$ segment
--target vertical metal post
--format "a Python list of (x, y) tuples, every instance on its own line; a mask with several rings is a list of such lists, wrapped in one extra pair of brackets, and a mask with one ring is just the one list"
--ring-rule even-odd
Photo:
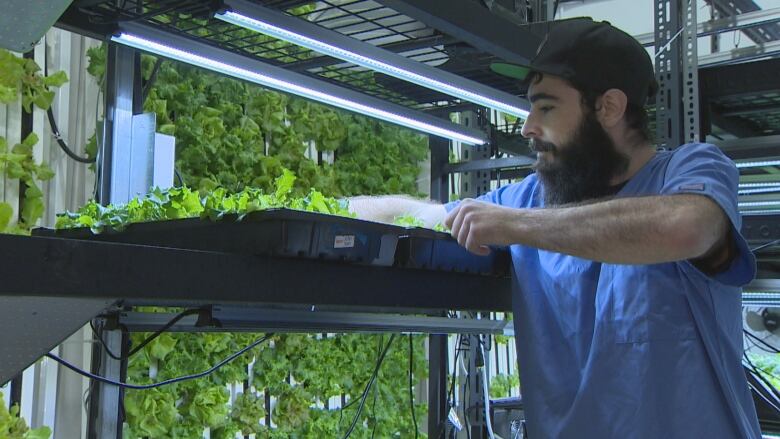
[(697, 15), (696, 0), (683, 0), (684, 6), (681, 10), (683, 20), (682, 48), (681, 55), (683, 79), (683, 115), (684, 139), (686, 143), (698, 142), (700, 138), (699, 107), (697, 31)]
[[(122, 424), (119, 420), (119, 411), (122, 393), (120, 388), (116, 386), (103, 384), (99, 384), (99, 410), (97, 418), (97, 439), (122, 439)], [(122, 377), (123, 362), (109, 358), (104, 351), (101, 363), (101, 375), (111, 380), (120, 381)], [(103, 331), (102, 336), (108, 348), (113, 352), (118, 353), (123, 351), (123, 334), (118, 330)]]
[[(133, 196), (132, 189), (133, 176), (131, 171), (132, 153), (133, 115), (141, 110), (140, 56), (135, 50), (114, 44), (109, 44), (106, 69), (105, 116), (98, 163), (99, 171), (97, 200), (102, 204), (127, 201)], [(90, 408), (91, 416), (90, 435), (99, 439), (114, 439), (122, 437), (122, 423), (118, 414), (123, 394), (118, 387), (102, 384), (92, 387), (97, 390)], [(93, 352), (93, 362), (98, 354), (101, 375), (117, 381), (122, 379), (126, 364), (110, 357), (103, 351)], [(122, 352), (123, 342), (123, 334), (119, 331), (104, 331), (104, 338), (109, 349), (113, 352)]]
[(447, 364), (448, 360), (447, 343), (448, 338), (447, 335), (429, 335), (429, 370), (428, 393), (429, 400), (428, 425), (428, 438), (440, 438), (446, 430), (447, 408)]
[(135, 49), (109, 43), (106, 69), (105, 117), (99, 155), (99, 175), (97, 199), (101, 204), (106, 204), (116, 201), (126, 201), (130, 177), (129, 173), (130, 153), (129, 144), (131, 140), (135, 90), (137, 83), (135, 79), (137, 66)]
[[(462, 173), (461, 177), (460, 192), (461, 198), (472, 198), (487, 193), (490, 189), (490, 171), (472, 171)], [(461, 144), (461, 161), (468, 161), (489, 159), (491, 155), (491, 145), (487, 144), (481, 145), (469, 145)], [(461, 113), (461, 124), (471, 128), (479, 129), (481, 119), (485, 117), (485, 109), (480, 109), (477, 111), (466, 111)]]
[(445, 173), (445, 168), (449, 161), (450, 141), (447, 139), (435, 136), (429, 136), (430, 160), (430, 200), (445, 203), (449, 200), (449, 195), (448, 174)]
[(657, 97), (657, 139), (659, 145), (663, 145), (670, 149), (675, 148), (686, 142), (697, 142), (700, 136), (698, 83), (697, 24), (695, 0), (654, 0), (655, 26), (656, 75), (660, 87)]
[[(428, 419), (428, 438), (440, 438), (446, 430), (446, 419), (448, 407), (447, 398), (447, 376), (448, 354), (447, 345), (448, 337), (444, 335), (429, 335), (429, 344)], [(450, 140), (435, 136), (429, 136), (429, 145), (431, 153), (430, 169), (430, 196), (431, 200), (443, 203), (447, 202), (449, 198), (448, 174), (444, 170), (449, 161)]]

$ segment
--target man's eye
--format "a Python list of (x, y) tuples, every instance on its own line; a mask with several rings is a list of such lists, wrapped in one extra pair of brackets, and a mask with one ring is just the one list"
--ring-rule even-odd
[(545, 114), (552, 110), (555, 107), (549, 106), (543, 106), (545, 107), (540, 107), (540, 111)]

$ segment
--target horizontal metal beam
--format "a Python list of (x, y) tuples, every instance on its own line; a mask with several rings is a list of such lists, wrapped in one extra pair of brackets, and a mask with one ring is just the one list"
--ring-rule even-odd
[(491, 159), (476, 160), (465, 162), (448, 164), (445, 168), (445, 172), (451, 174), (456, 173), (491, 170), (508, 169), (533, 166), (536, 160), (529, 157), (521, 156), (510, 157)]
[[(780, 22), (780, 8), (774, 8), (772, 9), (760, 10), (722, 18), (707, 21), (698, 24), (697, 29), (697, 37), (704, 37), (720, 33), (745, 29), (747, 28)], [(650, 32), (634, 36), (643, 46), (652, 46), (654, 43), (654, 33)]]
[(529, 27), (518, 26), (505, 18), (492, 13), (478, 2), (467, 0), (378, 0), (378, 2), (400, 13), (406, 15), (446, 34), (454, 36), (476, 48), (506, 61), (524, 65), (529, 64), (543, 38)]
[[(716, 10), (723, 16), (733, 16), (742, 13), (757, 11), (763, 9), (753, 0), (708, 0), (708, 2), (714, 5)], [(757, 43), (762, 43), (780, 38), (780, 29), (776, 26), (769, 25), (763, 26), (759, 29), (749, 29), (744, 32), (751, 40)]]
[(742, 62), (754, 60), (767, 57), (776, 57), (780, 56), (780, 41), (773, 41), (767, 43), (746, 47), (734, 49), (730, 51), (719, 52), (701, 56), (699, 58), (699, 67), (708, 67), (737, 62)]
[[(470, 319), (348, 312), (310, 311), (243, 307), (239, 308), (216, 306), (212, 308), (212, 317), (217, 325), (209, 326), (196, 326), (198, 315), (187, 316), (178, 321), (170, 330), (182, 332), (368, 332), (372, 333), (387, 332), (404, 332), (434, 334), (491, 334), (514, 335), (511, 321), (483, 319)], [(177, 314), (126, 312), (120, 314), (117, 322), (132, 332), (148, 332), (157, 330), (176, 316)]]
[(723, 152), (733, 160), (761, 158), (780, 154), (780, 135), (771, 136), (754, 137), (734, 139), (714, 142)]
[[(780, 76), (776, 73), (780, 71), (780, 59), (770, 59), (754, 62), (729, 65), (711, 66), (699, 70), (700, 95), (713, 103), (720, 97), (754, 96), (759, 93), (776, 92), (780, 87)], [(727, 111), (727, 108), (721, 108), (720, 111)]]
[(771, 292), (773, 291), (780, 292), (780, 279), (756, 279), (742, 289), (745, 291), (753, 292), (756, 291), (762, 291)]
[(311, 259), (266, 257), (54, 238), (0, 235), (0, 278), (0, 296), (91, 298), (123, 300), (127, 303), (153, 303), (180, 306), (207, 304), (285, 304), (314, 306), (329, 305), (368, 309), (427, 310), (461, 309), (466, 310), (507, 311), (511, 308), (511, 279), (451, 272), (358, 265)]
[[(444, 46), (458, 41), (452, 37), (441, 35), (433, 35), (435, 36), (417, 38), (412, 40), (400, 41), (378, 46), (385, 50), (398, 53), (432, 47), (439, 45)], [(304, 71), (322, 67), (341, 64), (345, 61), (329, 56), (318, 56), (318, 57), (306, 60), (298, 61), (286, 64), (283, 68), (295, 71)]]

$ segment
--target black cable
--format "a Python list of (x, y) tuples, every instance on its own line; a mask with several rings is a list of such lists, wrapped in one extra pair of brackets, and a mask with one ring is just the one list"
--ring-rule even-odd
[[(65, 142), (61, 134), (60, 133), (53, 114), (52, 107), (51, 106), (46, 110), (47, 118), (51, 127), (52, 135), (57, 143), (67, 156), (80, 163), (91, 164), (95, 162), (95, 159), (85, 158), (79, 156), (71, 150)], [(48, 76), (48, 61), (47, 63), (48, 54), (45, 49), (44, 58), (44, 76)]]
[(768, 243), (763, 244), (750, 250), (752, 251), (751, 252), (755, 253), (767, 247), (780, 243), (780, 239), (776, 239)]
[[(752, 384), (752, 383), (748, 381), (748, 384), (751, 389), (759, 396), (770, 406), (778, 413), (780, 413), (780, 408), (765, 395), (762, 393), (761, 389), (759, 389)], [(751, 373), (755, 375), (755, 372), (751, 371), (748, 367), (744, 368), (746, 369)]]
[(549, 19), (550, 21), (554, 20), (556, 15), (557, 15), (557, 12), (560, 0), (555, 0), (553, 10), (553, 16)]
[(749, 358), (747, 353), (743, 353), (743, 357), (747, 362), (755, 373), (758, 378), (768, 387), (776, 399), (780, 402), (780, 391), (777, 390), (774, 385), (769, 382), (768, 379), (763, 376)]
[(416, 418), (414, 403), (413, 386), (413, 341), (412, 334), (408, 334), (409, 346), (409, 394), (410, 408), (413, 422), (415, 438), (416, 439), (418, 438), (418, 426)]
[(102, 337), (102, 336), (94, 325), (94, 321), (90, 319), (89, 324), (94, 336), (98, 340), (109, 357), (115, 360), (122, 361), (124, 358), (119, 355), (114, 354), (110, 349)]
[(744, 329), (743, 328), (743, 332), (749, 337), (757, 341), (772, 351), (769, 352), (776, 353), (780, 353), (780, 349), (770, 344), (764, 340)]
[(185, 185), (183, 178), (179, 171), (175, 166), (174, 168), (174, 176), (178, 179), (179, 183), (179, 187), (184, 187)]
[(198, 378), (209, 375), (241, 355), (262, 343), (275, 334), (269, 333), (242, 349), (226, 358), (207, 370), (196, 374), (188, 375), (170, 379), (161, 382), (145, 385), (139, 385), (115, 381), (110, 379), (87, 372), (77, 367), (57, 356), (50, 353), (44, 354), (49, 358), (59, 363), (80, 375), (102, 383), (114, 385), (122, 388), (138, 390), (145, 390), (160, 387), (166, 385)]
[(159, 329), (142, 341), (139, 345), (135, 347), (124, 357), (115, 355), (110, 351), (102, 337), (96, 330), (92, 321), (90, 321), (90, 326), (98, 339), (110, 357), (116, 360), (124, 360), (129, 358), (141, 350), (148, 344), (170, 328), (183, 318), (187, 316), (200, 313), (201, 309), (197, 308), (183, 311), (175, 316)]
[(392, 334), (390, 339), (381, 354), (378, 360), (375, 368), (370, 379), (368, 381), (361, 397), (359, 406), (351, 424), (344, 437), (346, 439), (351, 435), (359, 419), (369, 392), (377, 376), (385, 357), (391, 346), (397, 334)]
[(146, 100), (156, 80), (160, 68), (164, 58), (158, 57), (155, 62), (150, 77), (147, 81), (143, 88), (142, 95), (142, 102), (146, 102)]

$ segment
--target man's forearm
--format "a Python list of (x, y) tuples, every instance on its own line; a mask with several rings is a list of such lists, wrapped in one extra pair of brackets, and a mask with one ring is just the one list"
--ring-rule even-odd
[(580, 206), (545, 209), (524, 209), (520, 211), (516, 229), (516, 239), (519, 243), (543, 249), (609, 263), (648, 264), (695, 258), (707, 252), (727, 231), (728, 221), (721, 208), (710, 199), (699, 195), (675, 195), (617, 199)]

